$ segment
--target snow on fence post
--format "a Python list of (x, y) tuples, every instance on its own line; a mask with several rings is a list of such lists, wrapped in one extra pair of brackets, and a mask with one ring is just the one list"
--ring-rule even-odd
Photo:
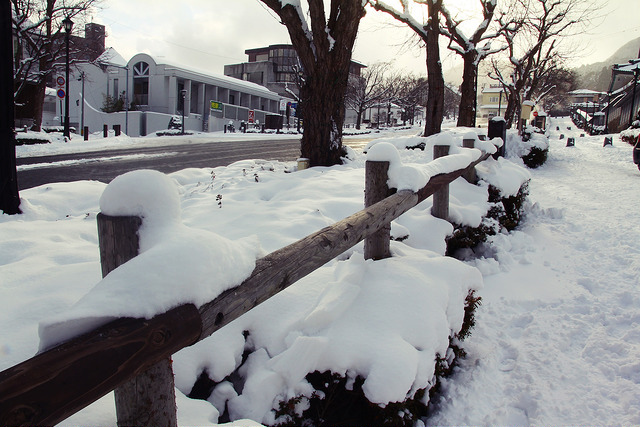
[[(449, 214), (449, 184), (443, 185), (443, 186), (433, 194), (433, 205), (431, 211), (433, 216), (446, 220), (448, 220)], [(434, 151), (433, 156), (434, 160), (440, 157), (448, 156), (449, 152), (449, 145), (434, 145)]]
[[(466, 181), (472, 184), (476, 184), (477, 178), (475, 168), (471, 168), (466, 172), (463, 175)], [(466, 136), (463, 140), (463, 147), (468, 148), (474, 148), (475, 146), (475, 137), (473, 138), (466, 138)]]
[[(138, 425), (143, 426), (158, 426), (177, 427), (177, 422), (175, 389), (171, 358), (167, 358), (152, 366), (139, 375), (124, 382), (114, 390), (118, 426)], [(138, 217), (120, 217), (108, 216), (100, 213), (97, 218), (101, 263), (103, 277), (114, 269), (138, 255), (139, 247), (138, 231), (143, 221)]]
[[(384, 199), (390, 195), (390, 190), (387, 184), (388, 176), (389, 162), (385, 161), (366, 161), (365, 174), (365, 208), (371, 206)], [(380, 260), (391, 256), (390, 249), (390, 231), (391, 227), (390, 223), (387, 223), (376, 232), (364, 240), (364, 255), (366, 259)]]

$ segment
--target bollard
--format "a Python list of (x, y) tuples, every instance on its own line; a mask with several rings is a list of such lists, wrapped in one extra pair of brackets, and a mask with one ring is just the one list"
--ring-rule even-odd
[(121, 132), (121, 125), (117, 124), (112, 126), (115, 134), (115, 136), (120, 136)]
[(488, 140), (498, 137), (503, 140), (502, 146), (498, 148), (497, 152), (492, 156), (496, 159), (501, 156), (504, 157), (506, 154), (506, 123), (504, 119), (500, 117), (494, 117), (489, 121), (488, 128)]
[(84, 141), (88, 141), (89, 137), (89, 127), (85, 125), (83, 133)]
[[(384, 199), (389, 196), (391, 192), (387, 185), (389, 162), (383, 161), (366, 161), (365, 168), (365, 207), (368, 207)], [(390, 234), (391, 226), (388, 222), (376, 232), (364, 240), (364, 255), (365, 259), (379, 260), (391, 257), (390, 246)]]
[[(443, 186), (433, 194), (433, 205), (431, 211), (432, 215), (441, 219), (448, 220), (449, 216), (449, 183)], [(440, 157), (447, 156), (449, 153), (449, 145), (434, 145), (434, 160)]]
[(105, 124), (103, 126), (103, 137), (106, 138), (108, 137), (108, 126), (109, 125)]

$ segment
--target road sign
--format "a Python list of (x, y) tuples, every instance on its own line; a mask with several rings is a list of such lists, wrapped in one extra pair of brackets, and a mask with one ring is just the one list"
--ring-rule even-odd
[(533, 114), (534, 117), (537, 117), (538, 115), (538, 111), (534, 111)]
[(220, 102), (215, 101), (211, 101), (210, 104), (210, 108), (215, 111), (222, 112), (223, 110), (223, 104)]
[(57, 95), (60, 99), (64, 99), (66, 94), (65, 95), (65, 91), (64, 89), (60, 89), (57, 91)]
[(249, 110), (248, 115), (248, 122), (250, 123), (254, 123), (255, 119), (255, 111), (253, 110)]
[(62, 76), (58, 76), (56, 80), (57, 84), (60, 86), (64, 86), (66, 81), (64, 77)]

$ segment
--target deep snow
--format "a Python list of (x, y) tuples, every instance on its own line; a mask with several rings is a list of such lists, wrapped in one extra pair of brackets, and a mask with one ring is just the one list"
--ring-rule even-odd
[[(329, 341), (328, 336), (344, 336), (358, 313), (376, 313), (384, 308), (370, 288), (389, 291), (384, 281), (397, 281), (401, 286), (435, 276), (448, 280), (462, 273), (467, 286), (480, 271), (484, 275), (483, 304), (477, 313), (477, 326), (465, 345), (468, 357), (445, 384), (443, 397), (428, 424), (441, 425), (640, 424), (640, 312), (638, 292), (640, 232), (634, 219), (639, 207), (636, 185), (640, 175), (631, 161), (631, 146), (614, 139), (614, 147), (602, 148), (602, 137), (577, 138), (580, 131), (566, 131), (571, 122), (558, 122), (565, 136), (576, 136), (576, 147), (566, 148), (553, 130), (548, 164), (532, 172), (530, 203), (524, 225), (516, 232), (495, 236), (480, 258), (465, 264), (442, 258), (444, 238), (451, 226), (428, 215), (430, 204), (412, 210), (393, 225), (394, 233), (410, 233), (410, 239), (393, 247), (396, 256), (383, 265), (362, 260), (359, 248), (298, 283), (282, 299), (295, 299), (300, 312), (274, 318), (267, 306), (261, 314), (247, 317), (236, 331), (250, 324), (263, 342), (250, 343), (265, 352), (255, 352), (250, 367), (256, 375), (240, 397), (229, 386), (219, 387), (212, 403), (227, 400), (241, 418), (254, 413), (259, 422), (270, 407), (269, 397), (281, 393), (278, 384), (299, 393), (304, 369), (346, 363), (345, 370), (374, 368), (372, 393), (382, 399), (401, 394), (428, 376), (415, 352), (402, 350), (405, 365), (374, 358), (353, 363), (363, 348), (349, 355), (349, 342)], [(100, 281), (95, 218), (104, 184), (90, 182), (47, 185), (22, 192), (24, 216), (0, 216), (0, 290), (0, 322), (3, 332), (0, 370), (33, 356), (38, 347), (37, 323), (61, 315)], [(281, 173), (293, 165), (248, 161), (222, 168), (183, 171), (171, 175), (179, 184), (183, 227), (208, 230), (234, 242), (256, 234), (262, 252), (270, 252), (362, 208), (362, 155), (349, 166), (320, 168), (288, 174)], [(230, 327), (206, 341), (175, 355), (176, 386), (186, 393), (201, 368), (207, 365), (219, 379), (237, 362), (237, 351), (246, 345)], [(212, 425), (219, 412), (210, 403), (192, 401), (177, 393), (180, 425)], [(113, 398), (109, 395), (61, 424), (66, 425), (115, 425)], [(488, 206), (467, 194), (469, 189), (459, 183), (453, 185), (452, 212), (471, 222)], [(412, 310), (420, 322), (457, 322), (457, 314), (423, 318), (424, 305), (419, 304)], [(386, 344), (381, 335), (363, 335), (362, 345)], [(415, 344), (418, 335), (409, 327), (399, 334)], [(401, 296), (409, 292), (401, 287), (392, 295)], [(418, 367), (413, 374), (397, 366)], [(406, 163), (414, 153), (402, 153)], [(386, 335), (396, 341), (394, 328)], [(222, 352), (222, 345), (236, 350)], [(455, 292), (464, 297), (464, 287)]]

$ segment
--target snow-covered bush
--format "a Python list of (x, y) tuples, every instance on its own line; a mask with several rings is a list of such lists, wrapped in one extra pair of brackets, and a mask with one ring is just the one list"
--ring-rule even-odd
[(20, 146), (20, 145), (43, 144), (47, 144), (52, 142), (52, 135), (48, 133), (42, 132), (35, 132), (30, 131), (26, 132), (16, 132), (15, 137), (16, 141), (16, 145)]
[(516, 130), (507, 130), (506, 152), (508, 157), (516, 157), (521, 158), (525, 165), (531, 168), (537, 168), (546, 162), (549, 148), (549, 144), (548, 137), (541, 133), (540, 129), (528, 125), (521, 137)]
[(640, 121), (634, 121), (631, 127), (627, 129), (620, 132), (620, 136), (621, 140), (630, 144), (635, 145), (640, 135)]

